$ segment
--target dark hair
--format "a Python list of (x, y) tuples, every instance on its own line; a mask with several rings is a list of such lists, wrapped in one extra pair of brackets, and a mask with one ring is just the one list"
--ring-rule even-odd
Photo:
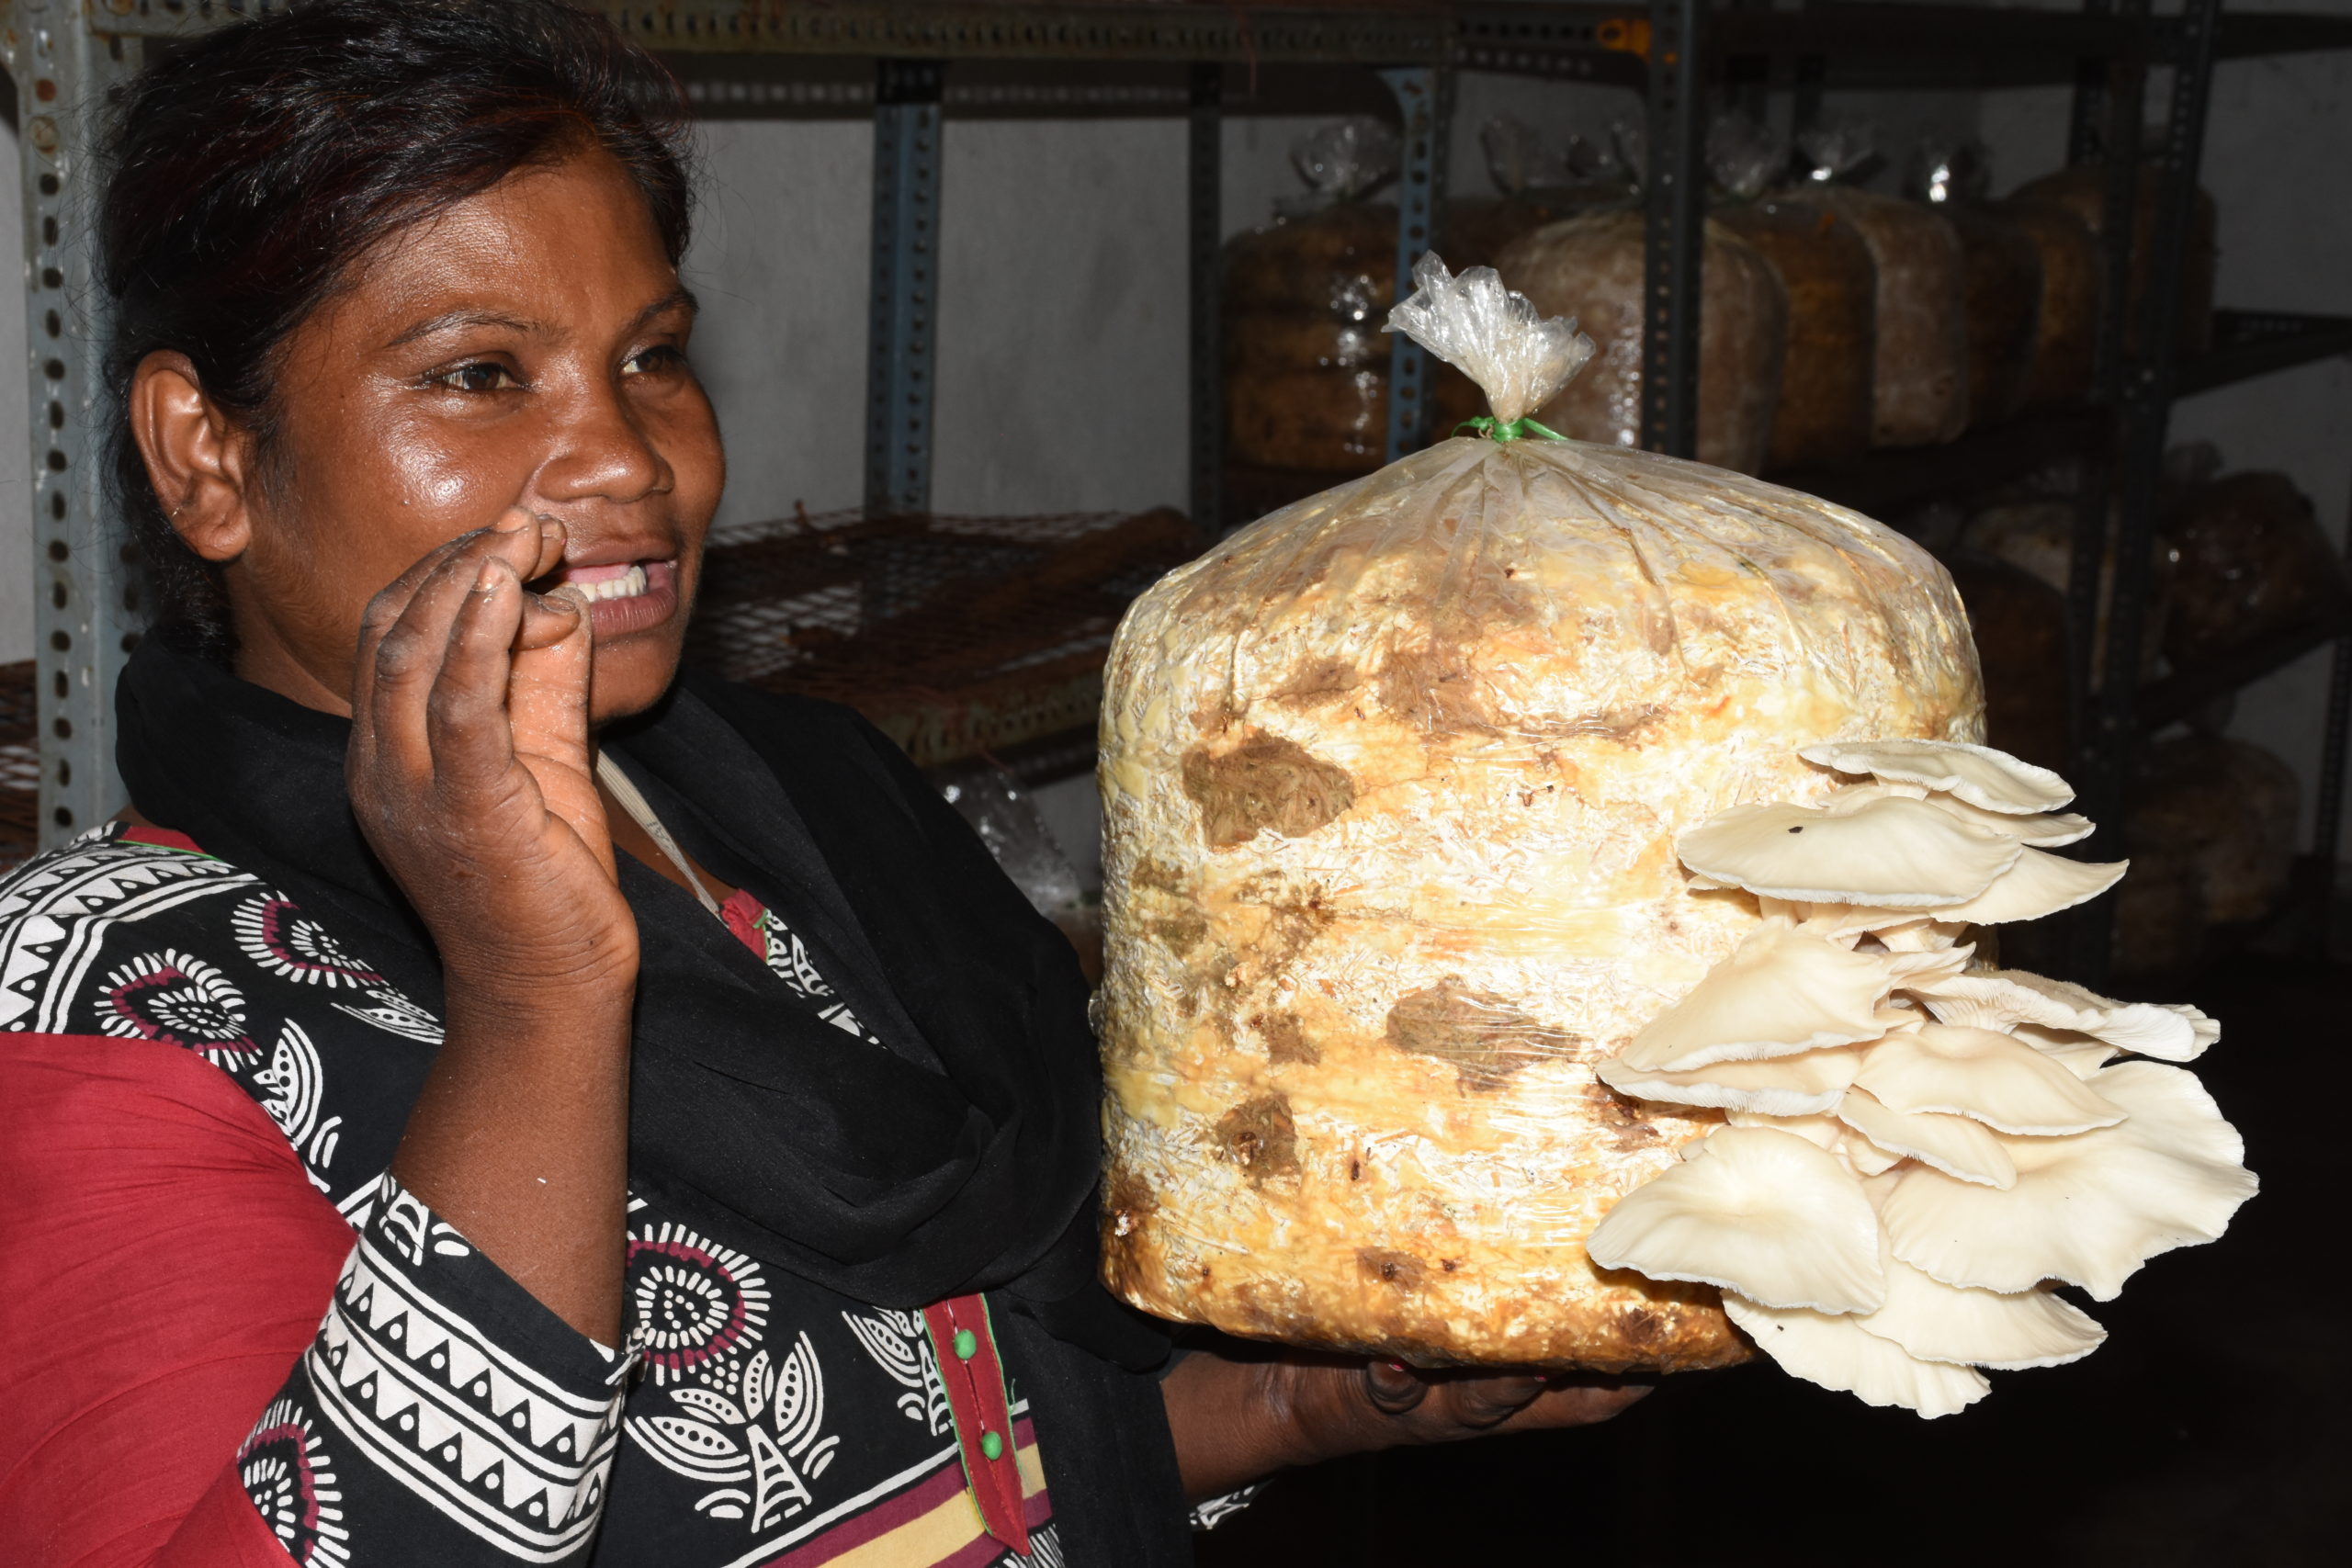
[(278, 346), (336, 287), (355, 261), (396, 231), (486, 190), (519, 167), (601, 145), (634, 175), (673, 265), (689, 239), (691, 191), (684, 152), (686, 109), (673, 77), (604, 20), (557, 0), (313, 0), (277, 16), (232, 26), (158, 60), (116, 95), (97, 223), (101, 276), (115, 312), (106, 363), (113, 496), (144, 561), (161, 625), (218, 656), (232, 640), (219, 572), (180, 540), (153, 490), (129, 425), (130, 379), (144, 355), (165, 349), (188, 355), (208, 395), (246, 426), (266, 457)]

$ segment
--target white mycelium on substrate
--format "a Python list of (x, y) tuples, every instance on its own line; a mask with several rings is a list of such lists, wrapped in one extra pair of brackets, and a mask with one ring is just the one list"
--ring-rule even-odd
[(2256, 1185), (2237, 1136), (2190, 1072), (2128, 1055), (2186, 1063), (2214, 1043), (2219, 1028), (2193, 1007), (2122, 1002), (2024, 972), (1972, 967), (1966, 928), (2041, 918), (2086, 901), (2115, 884), (2125, 864), (2089, 865), (2047, 852), (2089, 833), (2058, 776), (1984, 747), (1921, 739), (1817, 745), (1800, 755), (1842, 775), (1870, 775), (1815, 804), (1742, 806), (1681, 835), (1676, 849), (1700, 886), (1744, 889), (1760, 898), (1766, 923), (1598, 1072), (1610, 1088), (1639, 1100), (1724, 1110), (1727, 1125), (1685, 1148), (1683, 1161), (1619, 1201), (1588, 1243), (1596, 1264), (1721, 1287), (1727, 1313), (1790, 1373), (1931, 1417), (1963, 1409), (1989, 1389), (1981, 1371), (2053, 1366), (2089, 1354), (2105, 1332), (2052, 1290), (2068, 1283), (2104, 1302), (2151, 1256), (2217, 1237)]

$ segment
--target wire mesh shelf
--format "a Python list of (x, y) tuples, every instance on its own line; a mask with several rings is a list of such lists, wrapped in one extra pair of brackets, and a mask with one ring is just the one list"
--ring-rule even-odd
[(1116, 621), (1135, 596), (1169, 570), (1194, 557), (1206, 543), (1181, 513), (1164, 509), (1133, 514), (1094, 513), (1007, 516), (930, 514), (869, 516), (861, 510), (792, 516), (714, 535), (685, 656), (707, 669), (769, 689), (838, 701), (859, 710), (926, 768), (973, 756), (989, 756), (1092, 728), (1100, 705), (1102, 667)]

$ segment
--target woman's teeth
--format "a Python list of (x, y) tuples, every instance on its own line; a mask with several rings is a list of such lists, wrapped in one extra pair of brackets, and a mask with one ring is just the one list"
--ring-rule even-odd
[(592, 581), (571, 580), (571, 584), (589, 601), (610, 600), (639, 596), (647, 591), (648, 581), (647, 574), (642, 566), (632, 565), (622, 574)]

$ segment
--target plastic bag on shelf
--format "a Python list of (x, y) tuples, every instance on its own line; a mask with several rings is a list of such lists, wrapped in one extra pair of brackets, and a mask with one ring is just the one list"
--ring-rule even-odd
[(1786, 316), (1779, 389), (1763, 465), (1764, 471), (1837, 466), (1860, 457), (1871, 445), (1876, 270), (1867, 243), (1856, 227), (1836, 213), (1781, 193), (1769, 192), (1751, 201), (1728, 201), (1717, 207), (1712, 216), (1761, 255), (1781, 285)]
[(2250, 926), (2278, 910), (2291, 883), (2301, 794), (2293, 770), (2269, 751), (2247, 742), (2201, 733), (2156, 743), (2143, 754), (2130, 795), (2125, 840), (2135, 860), (2177, 860), (2193, 869), (2203, 921), (2210, 926)]
[(2276, 635), (2352, 615), (2352, 585), (2342, 554), (2320, 523), (2310, 501), (2286, 475), (2273, 472), (2242, 472), (2184, 484), (2171, 497), (2162, 531), (2178, 562), (2178, 576), (2162, 646), (2176, 667), (2185, 669)]
[(1800, 134), (1797, 144), (1810, 165), (1802, 200), (1827, 208), (1853, 224), (1868, 244), (1875, 270), (1871, 439), (1877, 446), (1909, 446), (1951, 441), (1960, 435), (1968, 420), (1967, 269), (1959, 236), (1946, 215), (1927, 204), (1875, 193), (1849, 183), (1875, 162), (1874, 133), (1867, 126), (1850, 123), (1816, 128)]
[(1946, 139), (1924, 142), (1910, 184), (1910, 194), (1932, 207), (1951, 223), (1961, 244), (1965, 277), (1965, 318), (1968, 344), (1968, 422), (1971, 426), (1997, 423), (2019, 412), (2028, 395), (2042, 306), (2042, 246), (2025, 227), (1986, 206), (1989, 174), (1986, 150), (1973, 139)]
[[(1988, 506), (1972, 515), (1962, 535), (1966, 547), (2020, 567), (2065, 595), (2070, 587), (2077, 503), (2072, 498), (2008, 502)], [(2152, 680), (2162, 672), (2167, 625), (2179, 577), (2177, 553), (2161, 537), (2151, 542), (2141, 656), (2141, 679)], [(2102, 558), (2098, 610), (2092, 657), (2091, 683), (2095, 689), (2103, 684), (2107, 639), (2115, 581), (2114, 546), (2111, 537)]]
[[(2217, 209), (2211, 193), (2200, 186), (2195, 192), (2177, 299), (2176, 349), (2182, 355), (2201, 353), (2211, 346), (2218, 248)], [(2136, 351), (2143, 331), (2145, 301), (2154, 274), (2154, 233), (2162, 180), (2154, 160), (2144, 158), (2136, 175), (2132, 239), (2133, 258), (2125, 326), (2127, 351)], [(2073, 215), (2097, 241), (2104, 227), (2105, 169), (2101, 164), (2074, 165), (2027, 184), (2013, 194), (2011, 201), (2017, 205), (2054, 208)], [(2151, 131), (2150, 143), (2161, 141), (2161, 131)]]
[[(1539, 421), (1566, 436), (1631, 448), (1641, 443), (1645, 330), (1645, 224), (1641, 209), (1623, 206), (1543, 228), (1503, 252), (1494, 264), (1509, 286), (1527, 295), (1545, 314), (1573, 316), (1599, 346), (1594, 362), (1540, 410)], [(1760, 254), (1724, 224), (1706, 222), (1702, 279), (1697, 453), (1701, 462), (1752, 474), (1763, 466), (1779, 395), (1787, 335), (1787, 304), (1778, 277)]]
[(1600, 1085), (1596, 1066), (1759, 926), (1747, 895), (1699, 892), (1674, 859), (1675, 833), (1741, 801), (1819, 795), (1830, 782), (1797, 748), (1842, 736), (1979, 737), (1980, 695), (1962, 610), (1945, 574), (1916, 546), (1851, 512), (1732, 473), (1616, 446), (1541, 438), (1514, 412), (1552, 401), (1561, 333), (1524, 351), (1491, 341), (1540, 327), (1482, 268), (1455, 279), (1431, 258), (1401, 322), (1491, 383), (1491, 434), (1451, 440), (1268, 517), (1147, 592), (1121, 626), (1107, 673), (1100, 774), (1106, 811), (1107, 966), (1100, 1018), (1107, 1084), (1106, 1278), (1139, 1307), (1248, 1336), (1441, 1363), (1686, 1369), (1746, 1357), (1708, 1288), (1597, 1271), (1581, 1244), (1617, 1197), (1676, 1165), (1679, 1147), (1719, 1124), (1716, 1113), (1627, 1101)]

